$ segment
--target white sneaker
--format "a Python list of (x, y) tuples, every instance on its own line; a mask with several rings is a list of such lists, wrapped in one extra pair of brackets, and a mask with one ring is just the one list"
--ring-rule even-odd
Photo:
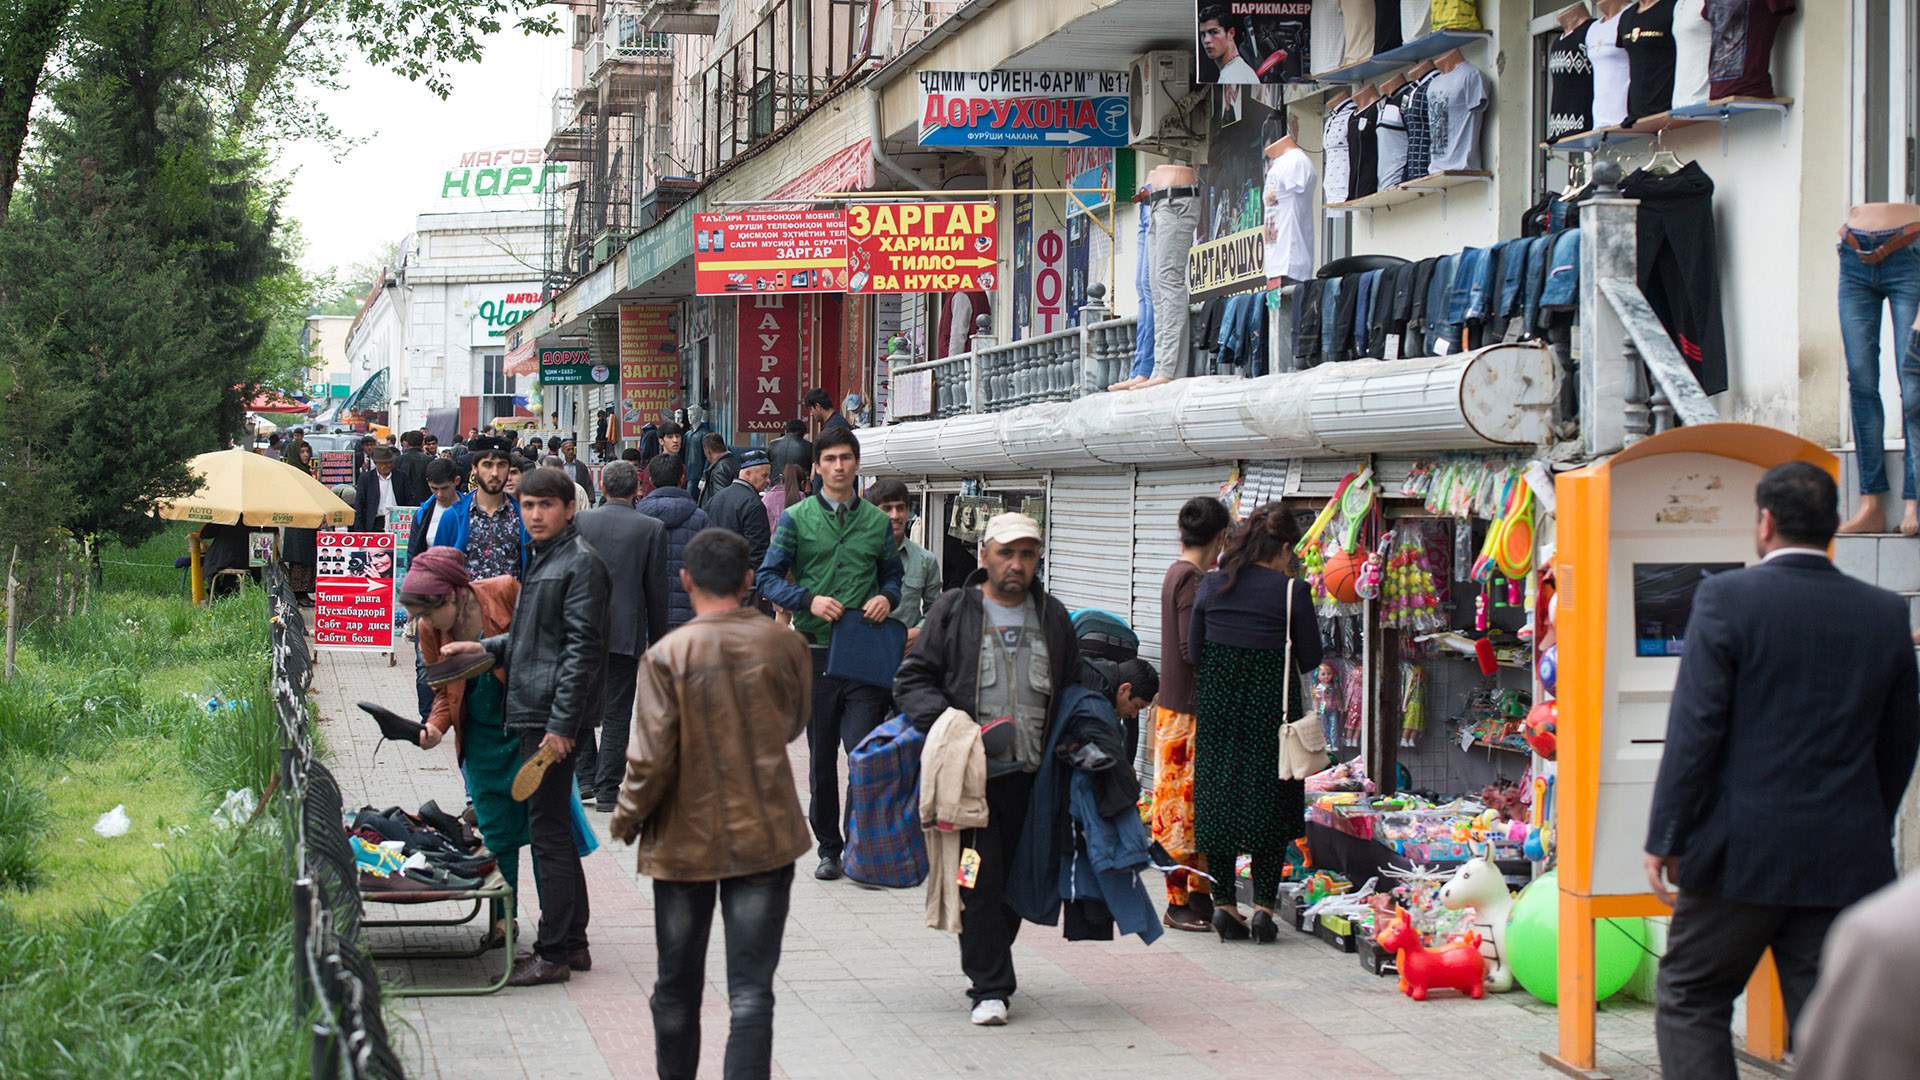
[(1009, 1013), (1007, 1001), (998, 999), (986, 999), (977, 1003), (973, 1008), (970, 1015), (971, 1023), (977, 1026), (1002, 1026), (1007, 1023)]

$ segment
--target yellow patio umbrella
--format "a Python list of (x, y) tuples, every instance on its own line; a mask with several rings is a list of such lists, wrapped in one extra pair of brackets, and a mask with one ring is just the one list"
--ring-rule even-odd
[(203, 482), (195, 494), (161, 502), (156, 511), (164, 519), (217, 524), (241, 524), (265, 528), (282, 527), (313, 528), (352, 523), (356, 511), (317, 480), (293, 466), (240, 448), (201, 454), (190, 463), (193, 474)]

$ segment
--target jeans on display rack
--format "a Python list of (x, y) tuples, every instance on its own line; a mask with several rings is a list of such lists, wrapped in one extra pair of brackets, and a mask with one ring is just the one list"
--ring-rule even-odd
[(1148, 248), (1152, 274), (1152, 306), (1154, 310), (1154, 353), (1152, 375), (1158, 379), (1173, 379), (1188, 374), (1190, 292), (1187, 274), (1187, 254), (1193, 244), (1200, 203), (1192, 188), (1169, 188), (1149, 195), (1151, 208), (1148, 236)]
[[(1887, 493), (1890, 487), (1881, 453), (1872, 452), (1884, 447), (1884, 415), (1880, 392), (1880, 347), (1883, 306), (1891, 309), (1895, 341), (1902, 340), (1913, 324), (1920, 301), (1920, 245), (1908, 245), (1871, 264), (1865, 259), (1883, 244), (1899, 235), (1900, 230), (1872, 232), (1848, 229), (1855, 246), (1837, 244), (1840, 265), (1838, 296), (1839, 318), (1845, 352), (1861, 494)], [(1920, 434), (1920, 356), (1910, 349), (1897, 361), (1905, 437), (1903, 499), (1916, 499), (1915, 451)]]
[[(1136, 288), (1140, 300), (1139, 315), (1137, 320), (1134, 361), (1130, 373), (1131, 377), (1146, 378), (1153, 373), (1156, 348), (1154, 309), (1152, 284), (1154, 263), (1150, 257), (1137, 259)], [(1138, 252), (1149, 253), (1150, 208), (1143, 202), (1138, 211)]]

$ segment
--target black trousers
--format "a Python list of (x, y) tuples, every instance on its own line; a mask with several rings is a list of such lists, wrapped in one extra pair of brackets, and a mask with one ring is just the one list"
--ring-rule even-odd
[[(574, 760), (581, 752), (577, 744), (573, 752), (548, 769), (539, 785), (527, 800), (533, 862), (541, 908), (535, 951), (550, 962), (565, 963), (569, 954), (587, 947), (589, 902), (581, 859), (574, 838), (571, 807), (574, 779)], [(533, 757), (545, 733), (537, 729), (520, 730), (520, 761)]]
[(964, 832), (962, 844), (980, 853), (981, 864), (974, 888), (961, 890), (962, 927), (959, 939), (962, 969), (970, 981), (968, 997), (976, 1003), (987, 999), (1009, 1000), (1017, 987), (1011, 951), (1022, 920), (1005, 901), (1009, 869), (1026, 820), (1034, 785), (1034, 774), (1019, 772), (989, 778), (985, 786), (990, 821), (986, 827)]
[(623, 779), (636, 690), (638, 657), (609, 652), (607, 660), (606, 706), (603, 714), (598, 748), (589, 782), (582, 784), (584, 798), (615, 799)]
[(691, 1080), (697, 1073), (700, 1043), (700, 1014), (707, 951), (717, 891), (724, 925), (730, 1024), (723, 1071), (727, 1080), (762, 1080), (770, 1074), (774, 997), (772, 985), (781, 950), (795, 869), (791, 865), (776, 870), (719, 881), (683, 882), (653, 881), (658, 975), (651, 1004), (656, 1046), (656, 1071), (661, 1080)]
[(1789, 1027), (1796, 1023), (1816, 981), (1821, 948), (1839, 909), (1760, 905), (1683, 893), (1677, 899), (1667, 947), (1657, 978), (1656, 1040), (1664, 1076), (1692, 1080), (1737, 1080), (1731, 1033), (1732, 1006), (1768, 947), (1774, 950)]
[(840, 798), (839, 754), (842, 749), (850, 752), (885, 719), (892, 700), (888, 689), (825, 675), (827, 649), (812, 648), (813, 680), (808, 739), (810, 762), (810, 791), (809, 818), (821, 857), (840, 857), (845, 847), (843, 814)]

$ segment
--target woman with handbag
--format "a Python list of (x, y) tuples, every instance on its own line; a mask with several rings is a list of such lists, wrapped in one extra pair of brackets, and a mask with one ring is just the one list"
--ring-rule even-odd
[[(1272, 911), (1288, 847), (1304, 832), (1304, 786), (1300, 779), (1282, 779), (1282, 730), (1305, 705), (1297, 675), (1316, 670), (1323, 655), (1309, 587), (1298, 574), (1294, 547), (1302, 537), (1298, 520), (1277, 502), (1256, 509), (1230, 539), (1219, 567), (1201, 581), (1193, 612), (1188, 645), (1195, 659), (1197, 719), (1194, 758), (1195, 842), (1213, 874), (1214, 928), (1223, 941), (1253, 939), (1266, 944), (1278, 936)], [(1237, 856), (1251, 855), (1254, 913), (1250, 921), (1239, 913), (1235, 891)]]

